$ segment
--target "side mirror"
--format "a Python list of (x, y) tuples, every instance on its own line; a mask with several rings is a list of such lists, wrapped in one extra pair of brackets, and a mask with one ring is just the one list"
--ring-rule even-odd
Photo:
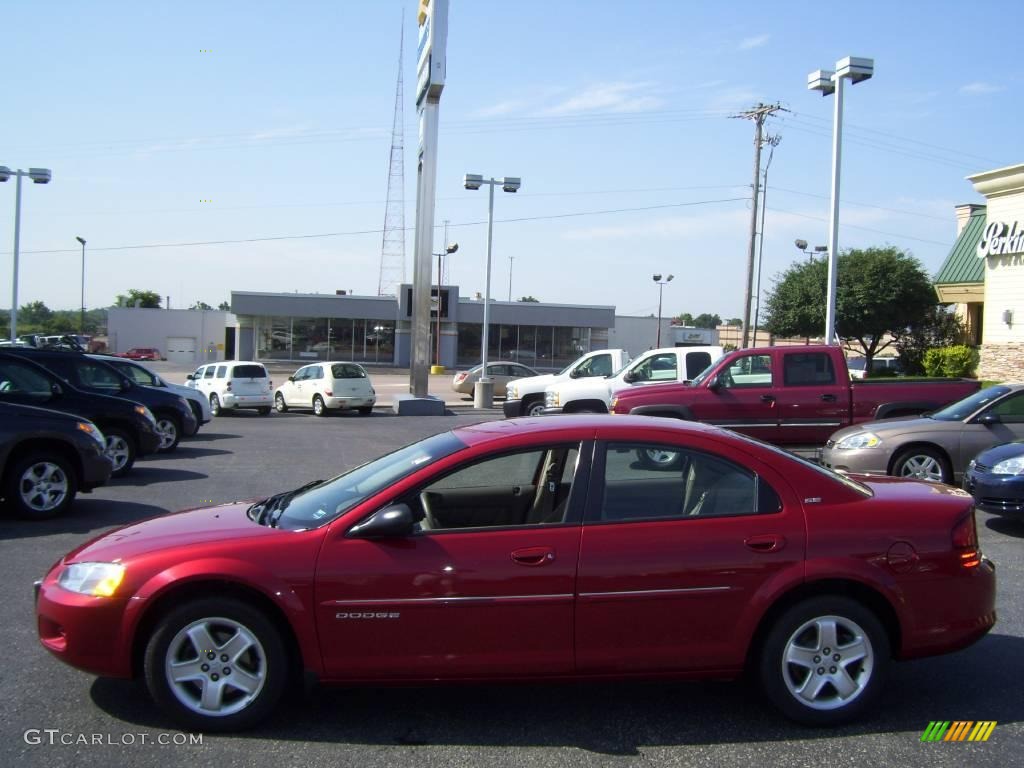
[(982, 424), (987, 426), (1001, 423), (1001, 417), (995, 413), (989, 412), (982, 415), (977, 419), (977, 423)]
[(130, 381), (126, 379), (121, 381), (120, 388), (121, 392), (126, 392), (132, 388), (132, 385)]
[(580, 373), (579, 369), (574, 369), (570, 372), (569, 376), (573, 379), (580, 378), (582, 374)]
[(295, 380), (294, 376), (290, 376), (286, 379), (290, 382), (294, 382)]
[(637, 378), (636, 374), (632, 371), (627, 371), (623, 376), (623, 380), (628, 383), (634, 382)]
[(194, 380), (194, 376), (193, 374), (189, 374), (186, 376), (186, 380), (190, 381)]
[(375, 513), (366, 520), (350, 529), (349, 533), (351, 537), (368, 539), (402, 537), (409, 536), (414, 532), (415, 522), (412, 511), (408, 505), (402, 504), (397, 504), (385, 508)]
[(717, 392), (721, 386), (718, 375), (717, 374), (711, 377), (710, 377), (707, 384), (707, 388), (713, 392)]
[(57, 382), (53, 382), (51, 385), (51, 393), (55, 396), (60, 396), (63, 394), (63, 390), (61, 386)]

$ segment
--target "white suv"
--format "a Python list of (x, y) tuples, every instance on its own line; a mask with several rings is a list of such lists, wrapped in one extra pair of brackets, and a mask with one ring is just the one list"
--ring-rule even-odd
[(272, 382), (264, 365), (257, 362), (231, 361), (222, 361), (201, 366), (189, 377), (185, 385), (196, 389), (208, 398), (212, 415), (217, 416), (223, 412), (242, 408), (255, 409), (262, 415), (269, 415), (272, 409)]
[(275, 408), (282, 413), (291, 408), (311, 408), (316, 416), (327, 416), (330, 410), (356, 409), (361, 415), (370, 415), (376, 400), (375, 391), (365, 370), (362, 366), (352, 362), (333, 362), (329, 361), (309, 365), (299, 369), (274, 394)]

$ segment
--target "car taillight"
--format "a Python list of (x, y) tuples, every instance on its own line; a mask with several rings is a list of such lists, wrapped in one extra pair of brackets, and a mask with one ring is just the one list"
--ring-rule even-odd
[(227, 391), (231, 391), (232, 389), (232, 382), (230, 381), (229, 380), (226, 384), (226, 389)]
[(456, 383), (462, 383), (466, 378), (467, 374), (465, 373), (457, 373), (456, 376)]
[(331, 389), (324, 389), (324, 394), (329, 397), (333, 397), (333, 393)]
[(978, 542), (974, 509), (973, 506), (969, 513), (954, 526), (952, 533), (952, 546), (957, 550), (961, 565), (966, 568), (977, 567), (981, 561), (981, 554)]

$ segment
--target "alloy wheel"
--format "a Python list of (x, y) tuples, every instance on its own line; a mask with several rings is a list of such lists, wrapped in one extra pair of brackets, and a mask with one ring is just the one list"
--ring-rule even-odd
[(859, 624), (847, 617), (830, 615), (813, 618), (798, 627), (785, 644), (781, 662), (783, 680), (791, 695), (803, 705), (813, 710), (826, 711), (846, 707), (864, 692), (871, 680), (874, 667), (875, 655), (871, 640), (867, 633)]
[(163, 451), (172, 448), (177, 442), (177, 427), (174, 421), (168, 418), (160, 418), (156, 424), (156, 430), (160, 438), (159, 450)]
[(50, 512), (61, 505), (67, 497), (70, 487), (69, 480), (63, 469), (53, 462), (41, 460), (28, 467), (22, 474), (18, 482), (18, 490), (21, 501), (31, 511), (41, 513)]
[(130, 448), (126, 439), (120, 435), (114, 434), (108, 434), (106, 437), (106, 455), (110, 458), (113, 463), (113, 472), (116, 472), (124, 468), (130, 457)]
[(902, 477), (912, 477), (933, 482), (943, 482), (944, 478), (943, 468), (939, 460), (932, 456), (925, 454), (915, 454), (903, 461), (898, 474)]

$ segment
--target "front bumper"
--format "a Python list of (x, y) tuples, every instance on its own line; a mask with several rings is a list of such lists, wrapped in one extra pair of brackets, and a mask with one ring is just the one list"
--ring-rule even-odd
[(827, 445), (821, 452), (820, 463), (824, 467), (848, 474), (858, 474), (884, 476), (888, 474), (888, 468), (890, 452), (882, 448), (872, 448), (841, 450)]
[(82, 472), (80, 490), (84, 492), (89, 492), (95, 488), (103, 485), (108, 481), (113, 470), (113, 462), (106, 454), (101, 446), (97, 444), (94, 449), (91, 445), (88, 450), (80, 453), (82, 461)]
[(969, 470), (964, 475), (962, 486), (974, 499), (976, 508), (986, 512), (1002, 515), (1024, 517), (1024, 476), (997, 475)]
[(506, 399), (503, 404), (503, 413), (506, 418), (515, 418), (522, 415), (522, 401), (518, 399), (514, 400)]

